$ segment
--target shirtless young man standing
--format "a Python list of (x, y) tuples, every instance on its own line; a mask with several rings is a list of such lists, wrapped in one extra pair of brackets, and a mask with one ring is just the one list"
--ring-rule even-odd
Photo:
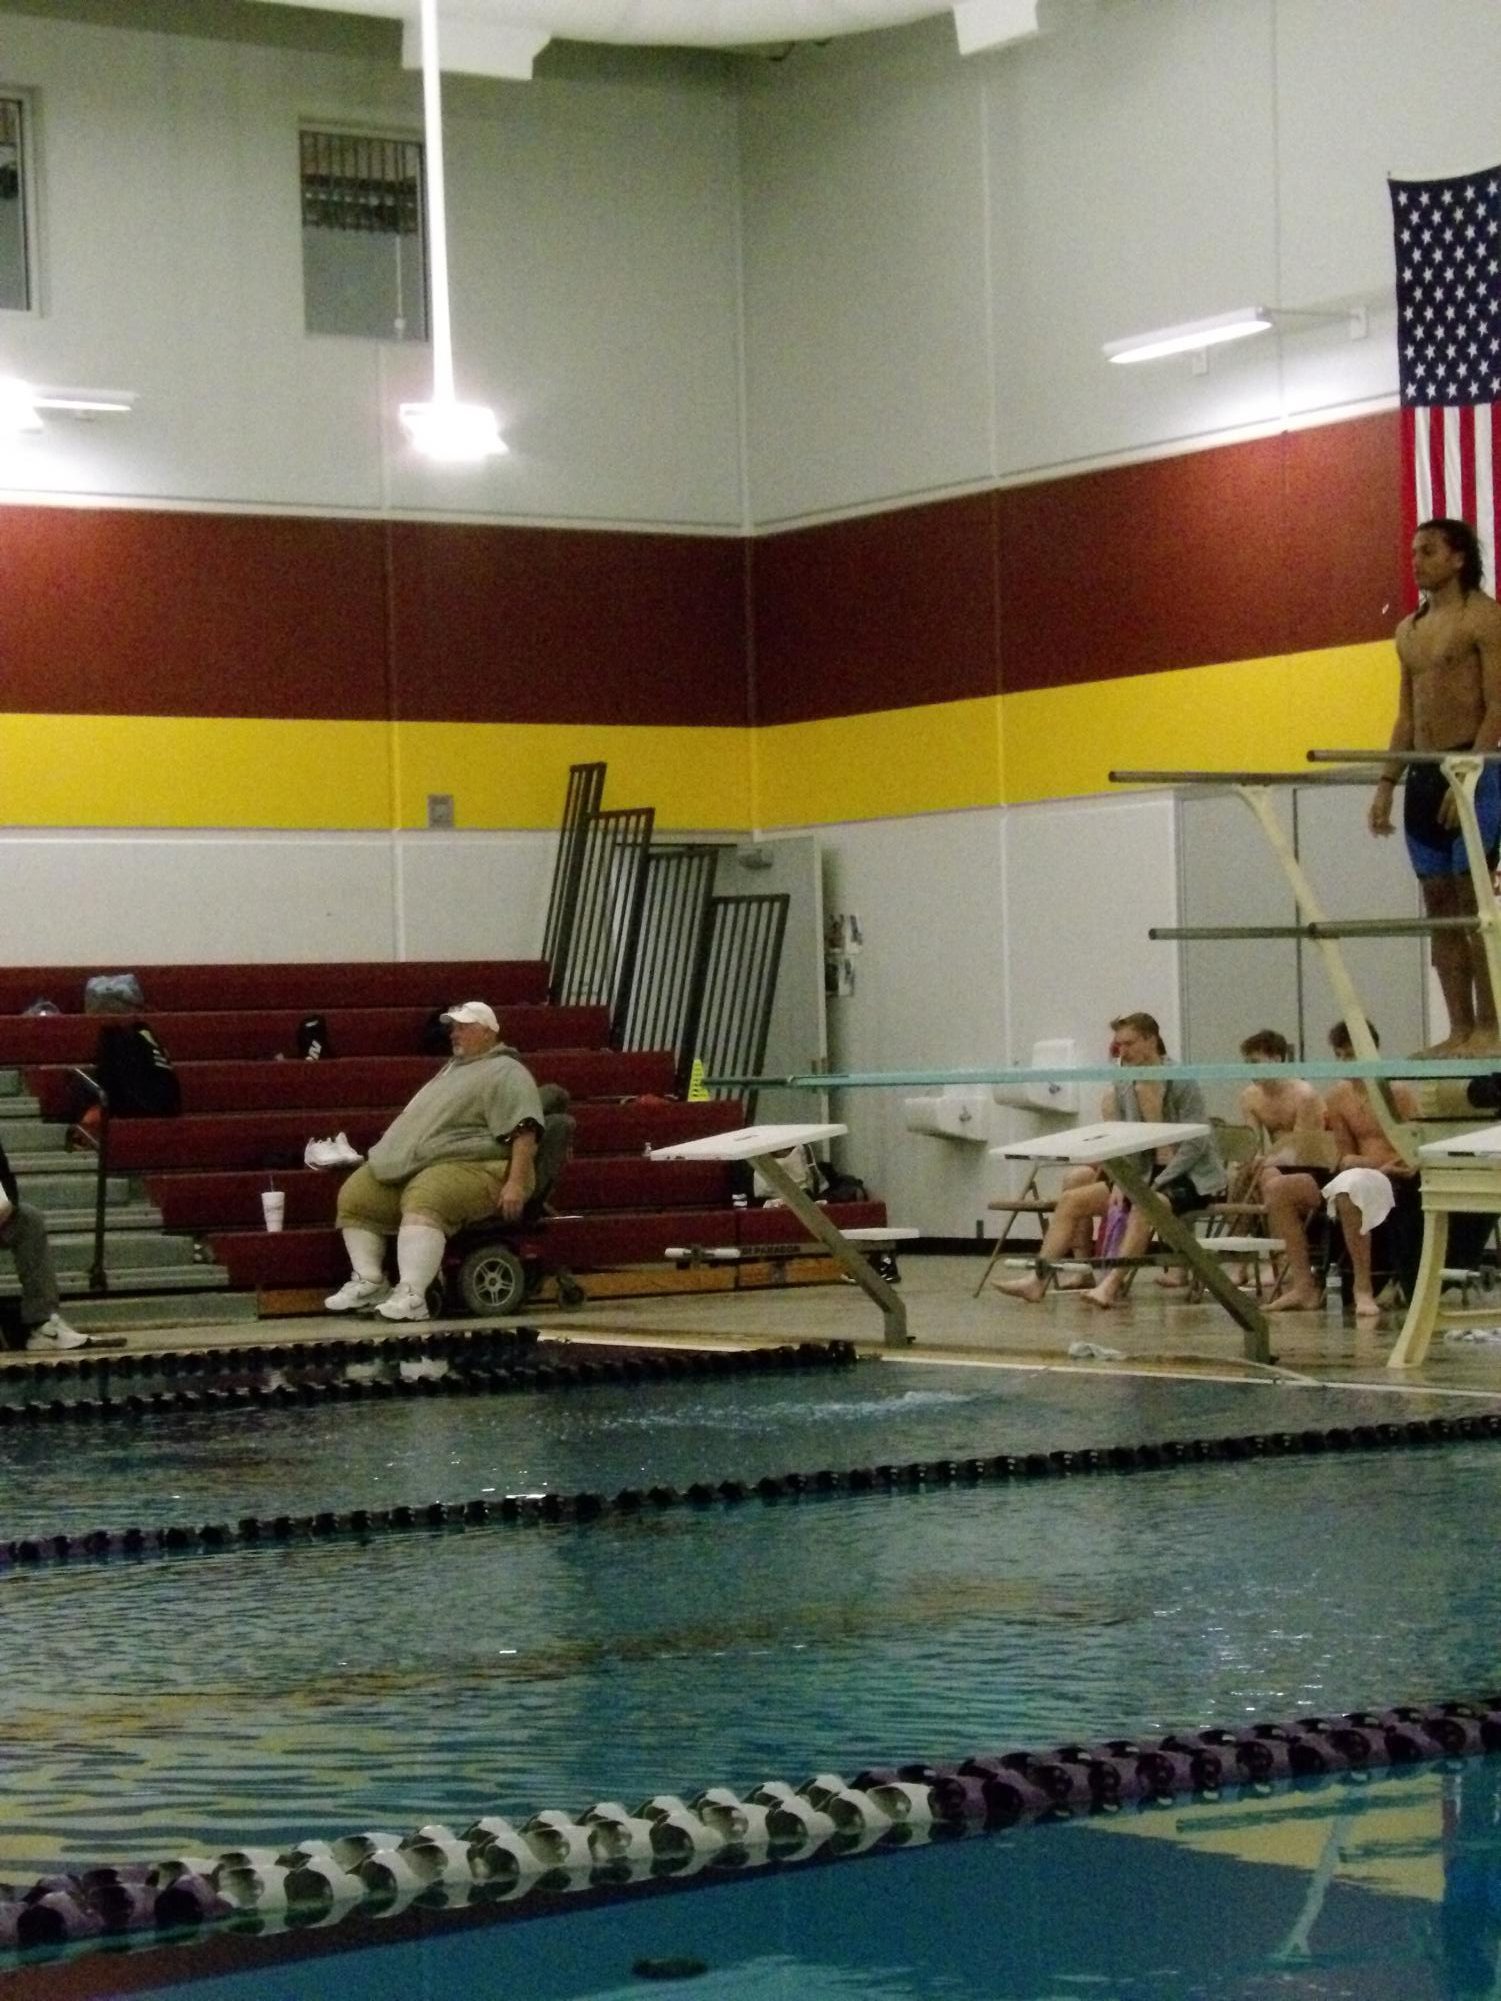
[[(1412, 543), (1413, 574), (1424, 602), (1396, 628), (1401, 694), (1390, 749), (1443, 751), (1501, 748), (1501, 606), (1481, 589), (1483, 567), (1479, 541), (1468, 522), (1437, 518), (1419, 526)], [(1428, 916), (1445, 917), (1474, 913), (1475, 899), (1454, 799), (1438, 766), (1407, 766), (1403, 829)], [(1449, 1032), (1431, 1054), (1498, 1049), (1496, 1013), (1478, 931), (1443, 931), (1432, 934), (1432, 959), (1449, 1014)], [(1488, 860), (1493, 869), (1501, 846), (1501, 767), (1486, 766), (1474, 800)], [(1369, 828), (1377, 835), (1391, 835), (1393, 791), (1405, 768), (1395, 764), (1382, 772), (1369, 812)]]

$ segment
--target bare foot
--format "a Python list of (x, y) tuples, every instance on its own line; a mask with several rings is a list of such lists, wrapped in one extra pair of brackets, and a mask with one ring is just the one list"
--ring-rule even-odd
[(1000, 1280), (993, 1281), (993, 1289), (1005, 1295), (1030, 1303), (1039, 1303), (1045, 1295), (1046, 1285), (1041, 1278), (1033, 1278), (1004, 1281)]
[(1156, 1276), (1156, 1283), (1160, 1288), (1173, 1290), (1186, 1288), (1188, 1281), (1184, 1272), (1165, 1269)]
[(1085, 1290), (1083, 1296), (1092, 1306), (1104, 1310), (1109, 1310), (1116, 1304), (1114, 1291), (1108, 1291), (1104, 1284)]
[(1373, 1294), (1356, 1292), (1354, 1300), (1354, 1314), (1357, 1320), (1366, 1320), (1379, 1319), (1382, 1310)]
[(1467, 1053), (1471, 1030), (1457, 1032), (1453, 1031), (1437, 1042), (1413, 1053), (1418, 1060), (1433, 1060), (1459, 1056)]
[(1494, 1025), (1483, 1025), (1477, 1027), (1464, 1041), (1461, 1053), (1468, 1055), (1485, 1056), (1501, 1054), (1501, 1039)]
[(1265, 1309), (1267, 1312), (1308, 1311), (1318, 1310), (1323, 1305), (1323, 1299), (1316, 1289), (1303, 1290), (1294, 1288), (1284, 1292), (1269, 1302)]

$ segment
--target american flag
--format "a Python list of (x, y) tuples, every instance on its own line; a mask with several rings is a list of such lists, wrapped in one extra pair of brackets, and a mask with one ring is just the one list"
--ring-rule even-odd
[(1402, 418), (1404, 548), (1420, 519), (1458, 516), (1475, 526), (1485, 555), (1485, 588), (1496, 591), (1497, 506), (1501, 491), (1501, 427), (1493, 423), (1494, 406), (1501, 400), (1501, 171), (1501, 167), (1455, 178), (1390, 182), (1397, 276), (1398, 347)]

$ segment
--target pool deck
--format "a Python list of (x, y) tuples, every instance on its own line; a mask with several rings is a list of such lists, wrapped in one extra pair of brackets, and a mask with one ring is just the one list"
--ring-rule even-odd
[[(1073, 1295), (1055, 1293), (1036, 1306), (1001, 1297), (992, 1289), (971, 1298), (983, 1266), (979, 1256), (911, 1256), (903, 1261), (903, 1284), (915, 1343), (900, 1352), (882, 1347), (880, 1322), (869, 1302), (849, 1285), (772, 1287), (739, 1292), (608, 1300), (569, 1311), (539, 1308), (495, 1324), (534, 1324), (547, 1340), (733, 1346), (843, 1338), (885, 1362), (943, 1363), (1098, 1373), (1143, 1373), (1252, 1383), (1282, 1372), (1336, 1385), (1453, 1392), (1458, 1398), (1501, 1397), (1501, 1343), (1435, 1344), (1422, 1368), (1391, 1372), (1384, 1366), (1400, 1322), (1396, 1313), (1358, 1328), (1335, 1311), (1280, 1314), (1272, 1322), (1276, 1371), (1269, 1372), (1241, 1360), (1241, 1331), (1213, 1304), (1190, 1305), (1144, 1272), (1124, 1305), (1102, 1312)], [(308, 1344), (387, 1333), (392, 1340), (441, 1328), (471, 1329), (474, 1320), (393, 1325), (329, 1317), (185, 1326), (132, 1333), (116, 1356), (283, 1342)], [(0, 1368), (39, 1367), (71, 1357), (3, 1354)], [(1070, 1357), (1069, 1348), (1083, 1342), (1117, 1353), (1099, 1358)]]

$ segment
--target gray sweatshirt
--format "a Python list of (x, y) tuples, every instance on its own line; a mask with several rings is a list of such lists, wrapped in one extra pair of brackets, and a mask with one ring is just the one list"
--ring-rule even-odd
[[(1165, 1165), (1158, 1170), (1150, 1159), (1145, 1163), (1156, 1181), (1188, 1179), (1198, 1194), (1211, 1195), (1224, 1190), (1227, 1180), (1226, 1170), (1212, 1132), (1203, 1138), (1186, 1141), (1176, 1148)], [(1162, 1123), (1209, 1123), (1202, 1087), (1190, 1080), (1170, 1080), (1163, 1086)], [(1122, 1119), (1139, 1122), (1143, 1117), (1134, 1083), (1124, 1074), (1113, 1088)]]
[(542, 1129), (543, 1115), (535, 1081), (508, 1046), (499, 1044), (479, 1056), (467, 1059), (453, 1058), (413, 1096), (371, 1149), (367, 1160), (376, 1179), (387, 1184), (403, 1181), (423, 1168), (442, 1160), (495, 1160), (504, 1156), (517, 1129), (529, 1122)]

